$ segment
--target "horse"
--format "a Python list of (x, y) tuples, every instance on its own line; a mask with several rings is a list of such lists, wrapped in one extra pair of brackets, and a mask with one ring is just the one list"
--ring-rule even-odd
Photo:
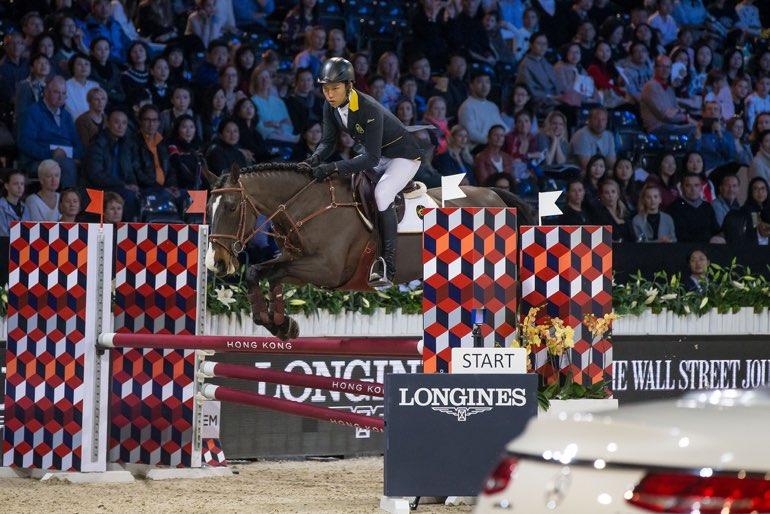
[[(242, 168), (233, 163), (229, 171), (218, 178), (205, 168), (204, 173), (212, 188), (207, 208), (210, 222), (210, 233), (206, 259), (207, 268), (220, 277), (235, 273), (239, 267), (238, 254), (244, 250), (247, 242), (259, 232), (267, 233), (274, 238), (280, 249), (279, 255), (271, 260), (248, 267), (247, 276), (253, 321), (284, 341), (300, 335), (296, 321), (284, 313), (283, 283), (315, 286), (335, 290), (371, 290), (366, 283), (370, 264), (377, 255), (378, 235), (366, 225), (356, 207), (360, 206), (353, 193), (350, 181), (335, 176), (320, 182), (313, 179), (310, 167), (301, 163), (264, 163)], [(466, 197), (445, 202), (447, 207), (517, 207), (520, 223), (533, 224), (534, 218), (531, 208), (505, 189), (461, 186)], [(422, 278), (422, 233), (398, 234), (395, 283), (403, 283)], [(426, 191), (441, 206), (441, 188)], [(270, 299), (264, 298), (259, 280), (267, 280)], [(267, 221), (257, 226), (258, 214), (266, 217)]]

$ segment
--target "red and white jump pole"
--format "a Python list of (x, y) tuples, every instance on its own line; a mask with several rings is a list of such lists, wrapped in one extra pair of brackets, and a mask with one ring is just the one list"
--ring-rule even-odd
[(277, 338), (269, 337), (237, 336), (218, 336), (112, 333), (104, 333), (99, 336), (99, 345), (104, 348), (135, 348), (212, 350), (218, 352), (233, 352), (263, 354), (339, 355), (344, 356), (379, 357), (421, 357), (423, 348), (422, 339), (412, 338), (365, 337), (309, 337), (283, 341)]
[(242, 365), (212, 362), (208, 361), (201, 363), (199, 369), (205, 376), (251, 380), (276, 384), (314, 388), (360, 395), (379, 397), (384, 397), (384, 385), (379, 383), (311, 375), (303, 373), (278, 371)]
[(373, 417), (327, 408), (318, 407), (288, 400), (276, 398), (256, 393), (247, 392), (211, 384), (204, 384), (200, 391), (207, 399), (225, 401), (259, 407), (348, 426), (352, 426), (377, 431), (384, 431), (384, 419), (377, 417)]

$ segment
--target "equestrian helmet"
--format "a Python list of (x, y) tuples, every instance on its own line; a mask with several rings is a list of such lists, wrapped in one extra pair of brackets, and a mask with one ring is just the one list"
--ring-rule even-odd
[(319, 74), (318, 83), (321, 84), (347, 82), (351, 82), (355, 80), (354, 68), (350, 61), (339, 57), (332, 57), (323, 63)]

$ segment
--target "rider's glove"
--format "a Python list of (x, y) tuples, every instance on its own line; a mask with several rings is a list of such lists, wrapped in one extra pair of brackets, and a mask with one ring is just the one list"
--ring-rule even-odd
[(313, 168), (313, 174), (314, 178), (318, 181), (322, 181), (336, 171), (336, 166), (332, 163), (325, 163), (327, 164), (322, 164)]

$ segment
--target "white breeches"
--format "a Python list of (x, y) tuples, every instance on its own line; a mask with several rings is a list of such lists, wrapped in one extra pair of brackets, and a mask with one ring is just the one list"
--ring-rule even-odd
[(414, 177), (418, 170), (420, 165), (420, 161), (401, 158), (390, 159), (382, 157), (374, 170), (379, 173), (383, 172), (375, 187), (374, 192), (375, 200), (379, 211), (385, 211), (394, 201), (396, 196)]

